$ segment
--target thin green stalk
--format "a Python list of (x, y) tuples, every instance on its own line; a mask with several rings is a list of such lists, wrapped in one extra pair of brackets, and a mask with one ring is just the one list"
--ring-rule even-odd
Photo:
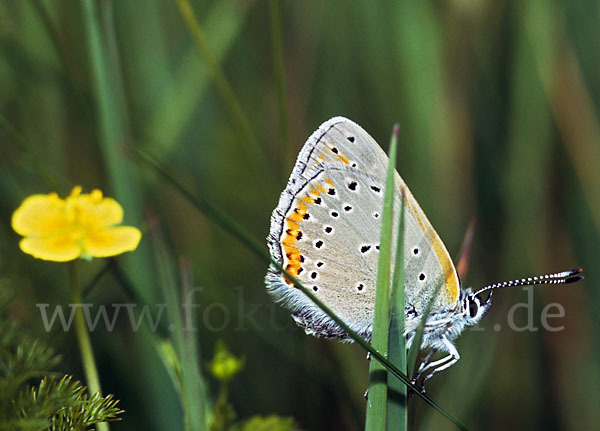
[(204, 430), (206, 427), (206, 421), (208, 404), (206, 400), (206, 385), (200, 370), (201, 358), (197, 335), (187, 326), (194, 321), (194, 316), (192, 312), (194, 305), (191, 294), (193, 289), (191, 281), (191, 277), (186, 278), (182, 276), (182, 307), (184, 311), (182, 318), (184, 323), (183, 334), (182, 368), (182, 372), (184, 380), (184, 389), (187, 397), (186, 401), (190, 410), (190, 416), (193, 420), (201, 423)]
[[(380, 238), (380, 250), (378, 262), (376, 289), (376, 296), (373, 321), (372, 338), (372, 346), (386, 356), (388, 352), (388, 339), (390, 324), (390, 289), (391, 273), (390, 275), (394, 210), (395, 165), (397, 142), (398, 126), (394, 126), (389, 153), (389, 159), (382, 216), (382, 222)], [(369, 392), (367, 400), (367, 407), (365, 431), (371, 431), (383, 430), (386, 428), (387, 412), (387, 374), (383, 365), (377, 361), (370, 361)]]
[(275, 78), (281, 139), (281, 163), (282, 175), (287, 176), (288, 165), (288, 161), (291, 151), (287, 118), (287, 107), (285, 85), (285, 74), (283, 54), (283, 47), (281, 27), (281, 0), (270, 0), (270, 11), (271, 35), (273, 62), (273, 70)]
[[(102, 394), (99, 377), (89, 334), (86, 325), (82, 304), (81, 288), (79, 283), (78, 268), (78, 261), (71, 262), (71, 272), (72, 300), (75, 305), (75, 312), (74, 319), (75, 327), (80, 353), (89, 393), (92, 397), (95, 393)], [(96, 424), (99, 431), (109, 431), (109, 425), (105, 422)]]
[(276, 261), (272, 258), (262, 245), (227, 215), (208, 201), (193, 194), (174, 177), (164, 166), (151, 156), (138, 148), (134, 148), (134, 152), (142, 161), (150, 166), (181, 193), (184, 197), (208, 218), (230, 234), (267, 263), (271, 263), (289, 279), (299, 289), (348, 334), (350, 338), (371, 354), (371, 358), (381, 362), (387, 370), (393, 374), (411, 389), (427, 403), (462, 430), (467, 430), (468, 428), (446, 411), (428, 396), (411, 383), (407, 376), (391, 363), (378, 350), (374, 348), (362, 337), (355, 332), (317, 297)]
[[(398, 231), (391, 300), (389, 340), (389, 360), (406, 374), (407, 365), (406, 358), (406, 346), (404, 333), (405, 321), (404, 262), (404, 215), (405, 211), (404, 200), (404, 195), (402, 195), (398, 226)], [(388, 375), (388, 394), (387, 417), (388, 429), (399, 430), (406, 430), (408, 426), (407, 399), (407, 390), (405, 385), (392, 375)]]

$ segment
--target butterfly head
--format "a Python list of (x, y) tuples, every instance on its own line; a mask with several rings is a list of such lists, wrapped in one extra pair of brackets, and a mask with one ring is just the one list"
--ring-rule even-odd
[(489, 309), (491, 305), (492, 292), (486, 295), (478, 294), (468, 289), (464, 291), (464, 293), (461, 302), (460, 314), (458, 315), (463, 319), (466, 326), (472, 326), (479, 322)]

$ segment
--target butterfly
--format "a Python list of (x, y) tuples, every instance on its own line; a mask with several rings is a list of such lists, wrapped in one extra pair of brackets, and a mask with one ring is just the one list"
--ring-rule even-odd
[[(370, 339), (372, 330), (384, 189), (389, 159), (386, 154), (371, 136), (357, 124), (343, 117), (334, 117), (320, 126), (310, 137), (300, 152), (288, 182), (271, 217), (271, 225), (267, 241), (272, 258), (308, 288), (353, 330), (366, 339)], [(539, 284), (566, 284), (581, 280), (578, 269), (488, 285), (476, 291), (462, 287), (455, 267), (445, 246), (401, 177), (395, 173), (394, 214), (399, 214), (401, 205), (405, 208), (403, 240), (404, 244), (405, 334), (407, 349), (413, 343), (420, 323), (429, 305), (430, 312), (427, 317), (420, 346), (421, 350), (431, 349), (418, 368), (415, 379), (421, 378), (422, 385), (436, 373), (454, 365), (461, 358), (453, 342), (465, 328), (476, 324), (490, 308), (493, 291), (498, 288)], [(277, 301), (289, 308), (296, 323), (308, 333), (320, 337), (349, 340), (348, 334), (314, 303), (272, 264), (265, 278), (267, 289)], [(447, 355), (438, 360), (431, 360), (437, 350)]]

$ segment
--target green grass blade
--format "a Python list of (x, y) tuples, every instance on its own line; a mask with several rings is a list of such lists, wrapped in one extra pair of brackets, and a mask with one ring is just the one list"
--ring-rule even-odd
[(166, 302), (168, 315), (171, 321), (170, 329), (172, 341), (175, 348), (175, 353), (180, 369), (180, 387), (181, 401), (185, 418), (185, 426), (187, 431), (201, 431), (206, 429), (205, 401), (203, 396), (205, 385), (199, 369), (200, 364), (194, 334), (186, 333), (188, 319), (183, 315), (182, 310), (188, 311), (194, 309), (189, 307), (190, 295), (178, 295), (177, 288), (180, 284), (174, 273), (175, 264), (170, 260), (163, 240), (155, 228), (152, 234), (158, 269), (161, 280), (160, 284), (163, 296)]
[[(141, 193), (132, 171), (129, 158), (123, 156), (123, 143), (129, 136), (127, 114), (125, 106), (121, 77), (118, 72), (115, 44), (114, 25), (110, 23), (110, 11), (103, 10), (103, 18), (108, 35), (104, 37), (100, 25), (101, 21), (97, 3), (90, 0), (85, 0), (82, 4), (90, 62), (91, 75), (93, 82), (99, 135), (98, 142), (114, 196), (124, 207), (128, 208), (124, 221), (138, 226), (142, 225)], [(123, 255), (127, 272), (134, 275), (134, 285), (141, 289), (138, 293), (148, 303), (155, 303), (154, 292), (149, 286), (153, 286), (153, 276), (150, 271), (136, 271), (135, 268), (147, 267), (152, 260), (149, 249), (142, 243), (135, 253)]]
[(182, 286), (181, 303), (183, 326), (183, 347), (181, 355), (182, 359), (182, 372), (186, 397), (185, 401), (187, 405), (190, 419), (191, 430), (199, 430), (206, 429), (208, 405), (206, 393), (206, 385), (200, 369), (201, 363), (201, 359), (197, 336), (195, 332), (191, 330), (195, 316), (193, 314), (194, 307), (193, 296), (189, 293), (193, 290), (193, 285), (189, 265), (185, 265), (182, 269)]
[[(406, 339), (404, 335), (405, 321), (404, 262), (404, 196), (402, 196), (398, 224), (398, 231), (391, 299), (388, 357), (391, 363), (397, 366), (402, 372), (406, 373)], [(390, 374), (388, 374), (388, 394), (387, 417), (388, 429), (400, 430), (406, 430), (408, 426), (407, 395), (406, 385)]]
[(207, 200), (195, 195), (179, 182), (174, 175), (153, 157), (137, 148), (133, 151), (143, 163), (151, 167), (163, 178), (181, 193), (185, 198), (208, 218), (234, 237), (267, 263), (271, 263), (289, 279), (299, 289), (348, 334), (351, 339), (371, 354), (371, 358), (381, 362), (385, 368), (415, 392), (421, 398), (461, 430), (467, 430), (467, 427), (440, 406), (436, 402), (413, 385), (405, 374), (387, 360), (387, 358), (353, 330), (308, 289), (271, 257), (265, 247), (227, 215)]
[[(389, 160), (384, 197), (384, 203), (382, 215), (382, 222), (376, 286), (376, 295), (372, 334), (372, 346), (386, 356), (388, 351), (388, 336), (390, 317), (390, 276), (393, 223), (396, 148), (398, 127), (396, 125), (392, 136), (389, 153)], [(387, 374), (383, 365), (377, 361), (370, 361), (369, 392), (367, 400), (366, 422), (365, 431), (385, 430), (386, 426), (387, 412)]]

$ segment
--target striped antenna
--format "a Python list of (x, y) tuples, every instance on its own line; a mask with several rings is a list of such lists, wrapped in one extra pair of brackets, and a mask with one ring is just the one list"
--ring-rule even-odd
[(526, 286), (533, 285), (560, 284), (567, 284), (574, 283), (584, 278), (582, 275), (576, 275), (582, 272), (582, 268), (577, 268), (571, 270), (550, 274), (531, 277), (497, 283), (486, 286), (474, 293), (475, 296), (485, 291), (508, 287)]

